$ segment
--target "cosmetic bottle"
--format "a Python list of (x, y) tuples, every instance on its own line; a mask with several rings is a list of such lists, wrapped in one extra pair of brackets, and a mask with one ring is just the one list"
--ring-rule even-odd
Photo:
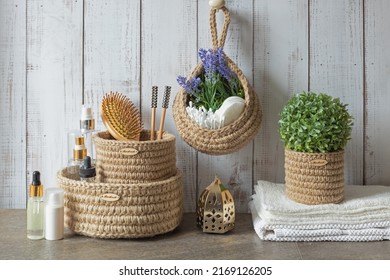
[(59, 188), (50, 188), (46, 190), (45, 199), (45, 239), (50, 240), (58, 240), (63, 239), (64, 231), (64, 191)]
[(76, 136), (75, 139), (73, 150), (73, 155), (69, 162), (69, 166), (76, 166), (74, 165), (80, 166), (83, 164), (83, 160), (87, 155), (87, 150), (84, 143), (84, 137), (82, 136)]
[(95, 130), (95, 120), (93, 116), (92, 108), (85, 105), (83, 105), (81, 109), (80, 124), (80, 131), (82, 135), (84, 138), (85, 145), (89, 155), (90, 156), (93, 163), (94, 163), (95, 155), (95, 151), (93, 143), (93, 135), (96, 131)]
[(80, 168), (80, 172), (79, 173), (80, 177), (80, 181), (89, 182), (95, 182), (96, 172), (96, 170), (94, 166), (92, 166), (91, 159), (88, 155), (84, 158), (84, 162), (83, 164)]
[(92, 165), (96, 164), (95, 163), (95, 149), (93, 143), (93, 136), (96, 132), (95, 127), (95, 120), (93, 116), (92, 108), (85, 105), (83, 105), (81, 109), (80, 119), (79, 124), (80, 128), (69, 131), (67, 141), (68, 145), (67, 149), (68, 157), (67, 167), (68, 173), (73, 174), (79, 175), (79, 168), (83, 163), (83, 159), (88, 154), (91, 158)]
[(95, 129), (95, 121), (93, 115), (92, 108), (86, 106), (82, 106), (81, 110), (80, 125), (81, 132), (92, 131)]
[(27, 204), (27, 238), (36, 240), (44, 238), (44, 203), (43, 196), (44, 188), (40, 180), (40, 171), (33, 171), (33, 179), (30, 185), (29, 190), (29, 196)]
[(87, 150), (84, 143), (84, 138), (82, 135), (78, 134), (71, 134), (74, 140), (72, 150), (71, 157), (68, 162), (68, 172), (72, 174), (79, 174), (79, 171), (80, 167), (83, 163), (84, 158), (87, 156)]

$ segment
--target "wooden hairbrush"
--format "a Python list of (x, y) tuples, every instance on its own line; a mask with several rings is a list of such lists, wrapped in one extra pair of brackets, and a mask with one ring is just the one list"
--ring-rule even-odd
[(134, 140), (140, 140), (140, 135), (143, 128), (143, 124), (141, 120), (139, 111), (131, 101), (128, 97), (118, 92), (111, 92), (104, 95), (101, 103), (100, 110), (100, 114), (104, 124), (109, 132), (115, 139), (123, 141)]

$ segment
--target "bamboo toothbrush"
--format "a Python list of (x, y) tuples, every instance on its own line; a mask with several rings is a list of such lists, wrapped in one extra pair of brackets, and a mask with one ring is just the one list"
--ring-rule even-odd
[(151, 115), (151, 129), (150, 140), (155, 140), (155, 119), (157, 104), (158, 88), (157, 86), (153, 86), (152, 89), (152, 101), (151, 106), (152, 110)]
[(170, 86), (166, 86), (165, 88), (163, 100), (162, 105), (162, 113), (160, 122), (160, 126), (157, 138), (157, 140), (161, 140), (162, 138), (163, 131), (165, 119), (166, 111), (168, 107), (170, 94), (171, 92), (171, 88)]

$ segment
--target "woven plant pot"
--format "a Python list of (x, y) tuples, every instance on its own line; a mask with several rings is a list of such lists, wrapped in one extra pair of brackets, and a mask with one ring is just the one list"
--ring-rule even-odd
[(328, 153), (308, 153), (296, 152), (285, 148), (285, 177), (286, 191), (287, 195), (290, 199), (300, 203), (312, 205), (320, 204), (337, 203), (341, 202), (344, 198), (344, 151)]
[(161, 140), (150, 141), (150, 131), (142, 130), (140, 141), (120, 141), (116, 140), (107, 132), (100, 132), (94, 135), (93, 138), (96, 150), (96, 162), (97, 182), (120, 184), (129, 184), (137, 182), (157, 182), (171, 177), (176, 174), (176, 163), (175, 140), (175, 136), (165, 132)]
[(58, 186), (64, 189), (65, 197), (65, 224), (73, 231), (79, 234), (92, 237), (116, 239), (123, 238), (138, 238), (149, 237), (169, 232), (175, 229), (180, 223), (182, 219), (182, 206), (183, 202), (182, 179), (182, 174), (178, 169), (176, 174), (170, 178), (162, 181), (146, 183), (124, 184), (90, 183), (78, 181), (78, 175), (69, 174), (66, 167), (58, 172), (57, 177)]
[[(189, 102), (187, 93), (183, 90), (179, 91), (174, 100), (173, 105), (173, 116), (178, 132), (185, 142), (200, 152), (211, 155), (222, 155), (231, 153), (240, 149), (250, 142), (255, 136), (259, 130), (262, 118), (262, 113), (260, 103), (258, 97), (242, 72), (234, 62), (227, 56), (225, 56), (227, 66), (238, 78), (245, 92), (245, 106), (244, 111), (239, 118), (232, 123), (220, 129), (210, 129), (202, 128), (190, 118), (186, 111)], [(230, 22), (230, 14), (227, 7), (220, 8), (224, 14), (225, 20), (220, 39), (217, 38), (216, 21), (216, 10), (211, 8), (210, 19), (210, 24), (213, 46), (213, 50), (218, 47), (223, 48), (227, 33), (227, 29)], [(204, 70), (202, 63), (199, 63), (192, 72), (188, 79), (199, 76)]]

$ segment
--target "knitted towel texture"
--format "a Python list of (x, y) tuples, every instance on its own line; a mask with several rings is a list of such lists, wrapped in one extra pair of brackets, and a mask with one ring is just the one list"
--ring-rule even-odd
[(287, 197), (284, 184), (278, 184), (265, 181), (259, 181), (255, 187), (255, 193), (249, 203), (252, 215), (254, 228), (256, 232), (262, 240), (279, 241), (377, 241), (390, 239), (390, 187), (374, 185), (363, 186), (357, 185), (345, 185), (345, 200), (338, 204), (305, 205), (292, 201)]

